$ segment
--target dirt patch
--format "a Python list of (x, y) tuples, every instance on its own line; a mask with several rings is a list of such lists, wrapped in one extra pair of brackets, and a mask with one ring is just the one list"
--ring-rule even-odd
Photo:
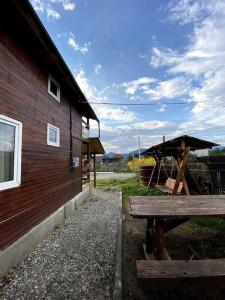
[[(144, 259), (143, 246), (145, 239), (146, 221), (138, 220), (125, 219), (123, 223), (123, 299), (136, 299), (140, 300), (159, 299), (225, 299), (225, 283), (223, 284), (215, 282), (215, 285), (207, 285), (203, 283), (203, 286), (196, 286), (193, 281), (193, 286), (187, 287), (180, 286), (175, 289), (158, 285), (154, 288), (149, 288), (148, 284), (137, 280), (136, 275), (136, 270), (135, 261), (138, 259)], [(172, 259), (196, 259), (219, 258), (225, 258), (225, 229), (219, 229), (199, 226), (191, 223), (192, 222), (186, 222), (165, 235), (165, 242), (169, 253)]]

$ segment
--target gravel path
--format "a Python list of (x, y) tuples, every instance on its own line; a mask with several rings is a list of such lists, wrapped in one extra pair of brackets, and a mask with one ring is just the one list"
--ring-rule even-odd
[(0, 281), (0, 299), (15, 299), (19, 300), (26, 299), (76, 299), (83, 300), (88, 299), (99, 300), (112, 299), (113, 284), (115, 265), (116, 245), (117, 225), (119, 213), (119, 200), (109, 200), (91, 200), (87, 202), (59, 227), (34, 251), (30, 254), (28, 258), (18, 264), (16, 268), (11, 270), (11, 272)]
[[(108, 180), (113, 179), (122, 180), (126, 180), (132, 178), (136, 176), (136, 174), (132, 173), (120, 173), (104, 172), (97, 172), (97, 180), (103, 180), (101, 179)], [(91, 173), (91, 180), (93, 180), (93, 173)]]

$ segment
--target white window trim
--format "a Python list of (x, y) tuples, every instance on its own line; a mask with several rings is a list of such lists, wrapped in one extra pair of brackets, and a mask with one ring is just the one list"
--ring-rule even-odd
[[(47, 126), (47, 145), (56, 147), (60, 147), (60, 129), (58, 127), (51, 125), (53, 124), (48, 123)], [(57, 142), (55, 143), (49, 140), (49, 135), (50, 129), (56, 130), (57, 132)]]
[[(53, 97), (59, 102), (60, 102), (60, 87), (59, 83), (55, 80), (51, 74), (49, 74), (48, 81), (48, 93)], [(50, 82), (52, 81), (57, 87), (57, 96), (51, 92), (50, 86), (51, 88)]]
[(20, 186), (21, 182), (21, 165), (22, 161), (21, 157), (22, 153), (22, 123), (18, 121), (0, 114), (0, 121), (5, 124), (15, 127), (15, 141), (14, 160), (14, 176), (12, 181), (9, 181), (0, 183), (0, 191), (3, 190), (12, 188)]

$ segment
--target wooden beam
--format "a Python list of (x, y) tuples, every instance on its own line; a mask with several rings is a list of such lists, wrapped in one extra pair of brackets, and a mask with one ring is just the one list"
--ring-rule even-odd
[(186, 164), (186, 169), (188, 172), (191, 179), (194, 183), (198, 191), (198, 192), (200, 195), (204, 193), (203, 192), (197, 180), (193, 174), (192, 172)]
[[(188, 186), (185, 176), (185, 174), (183, 174), (183, 178), (182, 178), (184, 190), (186, 195), (190, 195), (189, 187)], [(181, 158), (177, 158), (177, 167), (179, 172), (180, 168), (180, 162), (181, 164), (180, 159)], [(185, 168), (187, 167), (186, 165)], [(184, 170), (185, 172), (185, 169)]]
[(90, 180), (90, 147), (88, 142), (87, 145), (87, 165), (88, 169), (87, 176), (87, 181), (89, 184)]
[(181, 160), (180, 164), (180, 168), (178, 172), (176, 180), (172, 194), (172, 195), (176, 195), (179, 185), (180, 181), (182, 180), (184, 173), (185, 165), (188, 159), (189, 154), (190, 150), (190, 147), (186, 147), (184, 151), (184, 154)]
[(96, 155), (95, 153), (93, 157), (94, 165), (94, 186), (96, 189)]
[(154, 251), (156, 259), (162, 259), (163, 254), (164, 250), (164, 235), (163, 224), (163, 220), (156, 218), (155, 221), (155, 236)]

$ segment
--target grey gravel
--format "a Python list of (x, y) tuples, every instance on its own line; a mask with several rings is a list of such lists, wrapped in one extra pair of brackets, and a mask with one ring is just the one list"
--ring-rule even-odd
[[(101, 179), (108, 180), (113, 179), (122, 180), (126, 180), (134, 177), (137, 175), (134, 173), (121, 173), (105, 172), (97, 172), (97, 180), (103, 180)], [(91, 180), (93, 181), (94, 176), (92, 172), (91, 175)]]
[(14, 269), (0, 281), (0, 299), (78, 299), (85, 300), (90, 299), (97, 300), (112, 299), (113, 282), (115, 267), (117, 225), (119, 214), (119, 199), (91, 200), (87, 202), (59, 227), (37, 248), (24, 260), (19, 263)]

